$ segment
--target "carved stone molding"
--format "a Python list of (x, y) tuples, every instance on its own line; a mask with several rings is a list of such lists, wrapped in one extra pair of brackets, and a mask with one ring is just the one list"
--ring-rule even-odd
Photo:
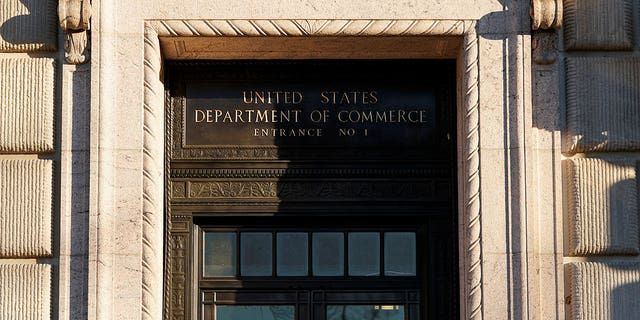
[(89, 60), (89, 33), (86, 31), (82, 31), (80, 32), (69, 32), (65, 34), (65, 40), (64, 44), (66, 61), (71, 64), (83, 64)]
[(412, 36), (425, 35), (441, 36), (448, 35), (464, 35), (469, 29), (469, 22), (462, 20), (163, 20), (161, 21), (149, 21), (148, 24), (157, 32), (159, 37), (177, 37), (200, 36), (204, 37), (227, 36)]
[(482, 309), (482, 269), (481, 224), (480, 183), (480, 160), (479, 151), (480, 147), (479, 128), (479, 54), (478, 37), (475, 31), (475, 21), (470, 27), (464, 37), (462, 65), (464, 71), (463, 78), (462, 110), (458, 110), (462, 115), (461, 127), (462, 131), (462, 152), (458, 156), (462, 163), (462, 194), (458, 196), (463, 200), (461, 225), (463, 230), (461, 258), (464, 268), (460, 276), (464, 294), (461, 298), (464, 303), (464, 309), (462, 315), (466, 319), (479, 320), (483, 318)]
[(71, 64), (81, 64), (89, 61), (89, 40), (90, 18), (92, 13), (90, 0), (59, 0), (58, 13), (60, 21), (60, 25), (65, 34), (65, 54), (67, 62)]
[(404, 201), (411, 201), (446, 200), (449, 196), (446, 188), (438, 188), (436, 180), (406, 181), (399, 181), (395, 182), (381, 181), (376, 183), (357, 181), (324, 181), (320, 182), (314, 181), (286, 181), (271, 180), (269, 181), (201, 181), (187, 182), (188, 192), (187, 196), (189, 200), (203, 201), (215, 199), (268, 199), (280, 201), (345, 201), (352, 200), (385, 201), (400, 199)]
[(531, 0), (531, 9), (530, 13), (532, 20), (532, 30), (547, 29), (558, 29), (562, 26), (563, 10), (563, 5), (562, 0)]
[(145, 29), (144, 46), (144, 106), (143, 177), (143, 211), (142, 284), (142, 319), (162, 319), (163, 283), (163, 274), (164, 210), (164, 132), (164, 86), (160, 80), (161, 74), (161, 56), (159, 40), (154, 29), (147, 27)]
[(459, 36), (464, 39), (460, 65), (463, 79), (460, 90), (461, 102), (459, 106), (461, 139), (461, 150), (458, 156), (462, 165), (460, 182), (462, 186), (460, 223), (461, 227), (461, 297), (462, 319), (482, 319), (482, 284), (481, 229), (479, 133), (479, 69), (478, 39), (475, 21), (467, 20), (161, 20), (147, 21), (144, 42), (144, 105), (143, 196), (144, 200), (143, 235), (143, 263), (142, 278), (143, 284), (142, 301), (143, 319), (162, 319), (162, 283), (163, 267), (162, 251), (163, 235), (163, 206), (164, 182), (163, 178), (164, 126), (164, 87), (160, 80), (161, 62), (159, 37), (225, 36), (229, 37), (256, 36), (426, 36)]

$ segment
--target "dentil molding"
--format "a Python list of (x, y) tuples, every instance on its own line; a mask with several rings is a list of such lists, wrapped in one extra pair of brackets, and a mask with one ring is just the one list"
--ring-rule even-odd
[(92, 13), (90, 0), (60, 0), (58, 6), (58, 13), (61, 27), (65, 35), (65, 56), (68, 63), (73, 64), (81, 64), (89, 61), (89, 42), (90, 18)]
[(531, 9), (530, 13), (532, 20), (532, 30), (547, 29), (558, 29), (562, 26), (563, 10), (563, 0), (531, 0)]

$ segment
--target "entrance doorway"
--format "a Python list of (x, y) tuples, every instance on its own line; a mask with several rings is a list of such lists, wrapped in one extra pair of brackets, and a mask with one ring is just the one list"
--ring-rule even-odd
[(167, 118), (167, 239), (170, 249), (166, 252), (167, 310), (178, 310), (188, 318), (226, 320), (262, 319), (267, 320), (377, 320), (458, 319), (456, 142), (455, 121), (455, 60), (235, 60), (167, 62), (166, 82), (168, 86)]

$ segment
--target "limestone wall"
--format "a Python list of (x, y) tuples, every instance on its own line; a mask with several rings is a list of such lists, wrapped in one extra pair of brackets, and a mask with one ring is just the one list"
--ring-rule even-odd
[(564, 135), (564, 166), (566, 199), (565, 240), (567, 295), (566, 307), (569, 319), (633, 319), (640, 313), (640, 305), (637, 301), (640, 290), (640, 246), (638, 218), (638, 172), (640, 160), (640, 47), (638, 31), (639, 13), (632, 0), (565, 0), (564, 8), (563, 43), (566, 117)]
[(56, 219), (55, 201), (56, 173), (59, 150), (56, 141), (55, 127), (58, 89), (58, 49), (56, 0), (30, 1), (2, 0), (0, 4), (0, 319), (51, 319), (52, 311), (57, 309), (52, 301), (56, 278), (51, 272), (58, 263), (54, 227)]
[[(158, 189), (163, 186), (163, 127), (153, 132), (149, 123), (163, 123), (163, 108), (148, 103), (149, 88), (160, 88), (155, 94), (161, 100), (161, 50), (156, 30), (145, 34), (145, 27), (164, 26), (164, 36), (190, 33), (199, 37), (198, 29), (174, 21), (215, 20), (229, 24), (227, 37), (261, 36), (265, 34), (244, 34), (244, 27), (253, 29), (252, 20), (338, 21), (332, 25), (369, 26), (370, 19), (383, 19), (382, 25), (411, 28), (413, 20), (444, 21), (453, 26), (472, 25), (474, 30), (461, 50), (477, 50), (477, 57), (460, 66), (459, 84), (473, 84), (473, 90), (460, 89), (460, 97), (474, 95), (478, 127), (476, 164), (480, 171), (458, 178), (462, 187), (471, 185), (479, 191), (468, 204), (461, 201), (460, 212), (469, 204), (480, 213), (469, 228), (481, 238), (459, 252), (462, 258), (474, 257), (474, 290), (468, 297), (461, 293), (462, 313), (473, 319), (564, 319), (564, 311), (570, 319), (625, 319), (640, 313), (637, 297), (640, 285), (640, 249), (638, 171), (640, 160), (640, 7), (635, 0), (564, 0), (563, 30), (531, 35), (529, 1), (486, 0), (364, 1), (204, 1), (94, 1), (92, 64), (72, 65), (65, 61), (87, 61), (82, 48), (89, 40), (85, 32), (62, 37), (56, 17), (57, 0), (0, 0), (0, 319), (160, 319), (163, 311), (162, 259), (147, 260), (142, 248), (154, 248), (156, 257), (162, 257), (163, 243), (150, 243), (147, 229), (154, 227), (157, 234), (163, 234), (163, 203), (161, 197), (150, 199), (146, 179), (155, 172)], [(63, 42), (76, 53), (65, 56)], [(473, 79), (464, 79), (464, 74), (474, 74)], [(459, 109), (460, 118), (470, 116)], [(296, 36), (313, 36), (306, 31)], [(160, 270), (149, 277), (148, 270)]]

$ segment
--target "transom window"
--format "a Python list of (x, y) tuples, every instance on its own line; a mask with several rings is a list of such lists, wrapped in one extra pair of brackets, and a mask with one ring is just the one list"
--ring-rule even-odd
[(256, 277), (415, 277), (417, 270), (416, 247), (416, 231), (393, 230), (385, 231), (354, 231), (334, 230), (312, 231), (290, 230), (254, 230), (250, 231), (230, 230), (221, 230), (209, 231), (205, 230), (203, 234), (202, 259), (202, 276), (206, 278), (229, 277), (233, 278)]
[(419, 320), (422, 281), (419, 253), (423, 227), (406, 228), (372, 229), (365, 227), (347, 229), (339, 228), (310, 228), (212, 227), (202, 226), (200, 236), (201, 269), (199, 277), (203, 319), (214, 320)]

